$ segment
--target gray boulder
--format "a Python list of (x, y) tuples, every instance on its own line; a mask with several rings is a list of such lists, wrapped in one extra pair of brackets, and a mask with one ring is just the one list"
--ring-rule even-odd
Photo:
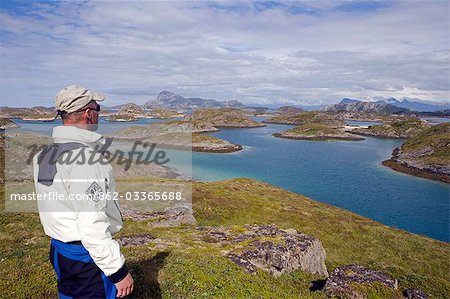
[(324, 290), (328, 295), (340, 298), (363, 299), (366, 297), (354, 288), (354, 284), (369, 284), (377, 282), (385, 285), (389, 288), (398, 289), (398, 282), (385, 273), (372, 270), (359, 265), (346, 265), (335, 269), (328, 278), (325, 285)]
[(424, 291), (416, 289), (407, 289), (403, 291), (405, 298), (410, 299), (428, 299), (429, 297)]
[(193, 215), (193, 211), (191, 207), (186, 204), (177, 204), (166, 208), (164, 212), (155, 213), (154, 215), (155, 221), (149, 222), (148, 226), (157, 227), (172, 227), (186, 225), (195, 225), (197, 222)]
[(142, 235), (126, 236), (122, 237), (117, 240), (121, 245), (126, 247), (129, 246), (137, 246), (146, 244), (150, 242), (155, 239), (155, 237), (151, 235), (145, 234), (140, 234)]
[(124, 218), (131, 219), (134, 221), (149, 221), (147, 226), (156, 227), (172, 227), (190, 225), (196, 225), (196, 220), (194, 217), (192, 208), (190, 203), (186, 202), (174, 203), (167, 204), (166, 207), (148, 206), (132, 206), (129, 202), (125, 201), (121, 206), (121, 211)]
[[(260, 269), (268, 272), (274, 276), (278, 276), (284, 273), (300, 269), (306, 272), (316, 274), (322, 276), (329, 276), (325, 264), (325, 251), (319, 239), (302, 233), (299, 233), (292, 229), (286, 231), (278, 229), (274, 226), (246, 226), (247, 231), (231, 241), (235, 243), (256, 238), (255, 240), (250, 242), (245, 250), (240, 248), (236, 251), (227, 252), (227, 257), (236, 264), (243, 267), (248, 271), (253, 273)], [(259, 237), (270, 237), (274, 239), (272, 240), (265, 238), (261, 241)]]

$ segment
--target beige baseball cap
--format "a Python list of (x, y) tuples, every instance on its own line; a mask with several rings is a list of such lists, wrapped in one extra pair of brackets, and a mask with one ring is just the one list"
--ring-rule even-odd
[(70, 85), (59, 91), (55, 97), (54, 104), (56, 110), (63, 111), (69, 113), (74, 112), (79, 110), (88, 104), (91, 100), (98, 101), (96, 102), (105, 100), (105, 96), (101, 94), (91, 91), (84, 87), (77, 85)]

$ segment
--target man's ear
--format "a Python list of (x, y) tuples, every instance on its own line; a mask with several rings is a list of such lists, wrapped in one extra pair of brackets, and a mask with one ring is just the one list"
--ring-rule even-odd
[(90, 110), (91, 111), (90, 109), (86, 109), (83, 113), (83, 117), (87, 120), (91, 120), (92, 116), (91, 118)]

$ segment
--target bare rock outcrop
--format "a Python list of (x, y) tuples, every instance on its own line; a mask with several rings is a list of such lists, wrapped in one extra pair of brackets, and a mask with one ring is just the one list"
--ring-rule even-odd
[(143, 245), (149, 243), (153, 240), (155, 239), (155, 237), (151, 235), (147, 234), (140, 234), (142, 235), (137, 235), (120, 237), (117, 241), (123, 246), (127, 247), (130, 246), (136, 246)]
[[(319, 239), (296, 231), (292, 229), (288, 230), (283, 230), (279, 229), (274, 226), (263, 226), (255, 225), (253, 226), (246, 226), (247, 231), (234, 239), (233, 242), (242, 241), (246, 239), (250, 239), (257, 238), (256, 240), (250, 242), (246, 248), (238, 248), (226, 253), (227, 257), (236, 264), (243, 267), (249, 272), (254, 273), (259, 269), (269, 272), (272, 276), (278, 276), (284, 273), (300, 269), (306, 272), (328, 277), (328, 273), (325, 264), (325, 251)], [(267, 239), (257, 239), (259, 237), (270, 237)], [(223, 238), (222, 234), (217, 235)]]
[(137, 209), (127, 205), (121, 205), (123, 217), (128, 218), (137, 221), (146, 221), (150, 220), (147, 224), (152, 227), (172, 227), (188, 225), (196, 225), (196, 220), (193, 215), (193, 211), (191, 205), (185, 202), (183, 203), (171, 204), (162, 210), (158, 209), (158, 211), (145, 210), (141, 209)]
[(399, 147), (393, 150), (391, 159), (382, 162), (383, 165), (390, 167), (394, 170), (418, 176), (450, 183), (450, 157), (448, 154), (450, 147), (450, 123), (443, 123), (425, 129), (415, 136), (409, 139)]
[(185, 225), (195, 225), (197, 222), (193, 215), (193, 211), (191, 207), (185, 204), (181, 204), (175, 205), (169, 207), (163, 212), (157, 213), (157, 217), (155, 221), (149, 223), (148, 225), (154, 227), (171, 227)]
[(429, 298), (428, 294), (421, 290), (415, 289), (407, 289), (403, 291), (403, 295), (404, 295), (406, 299), (429, 299)]
[(354, 285), (363, 285), (367, 284), (380, 283), (395, 290), (398, 289), (398, 284), (397, 280), (382, 272), (375, 271), (359, 265), (345, 265), (337, 268), (331, 273), (326, 282), (324, 290), (328, 295), (340, 298), (363, 299), (365, 298), (364, 294), (358, 289)]

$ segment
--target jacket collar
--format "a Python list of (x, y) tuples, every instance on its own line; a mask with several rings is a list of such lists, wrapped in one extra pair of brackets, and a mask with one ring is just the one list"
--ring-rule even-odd
[(55, 143), (79, 142), (89, 145), (98, 144), (98, 143), (102, 145), (105, 141), (102, 135), (98, 133), (84, 129), (79, 128), (75, 126), (61, 125), (62, 126), (57, 126), (53, 128), (53, 132), (52, 136)]

